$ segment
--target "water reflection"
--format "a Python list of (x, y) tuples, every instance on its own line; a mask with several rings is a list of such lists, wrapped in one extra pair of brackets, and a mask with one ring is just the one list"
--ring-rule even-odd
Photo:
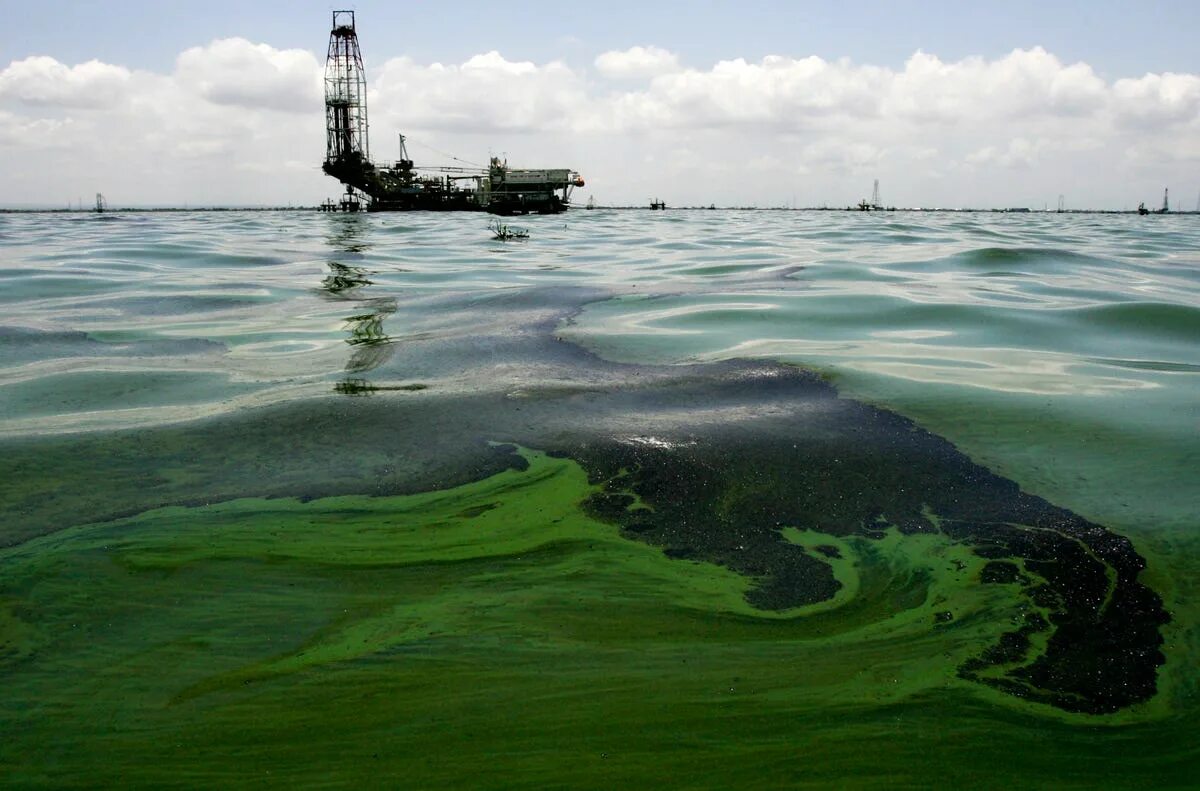
[[(350, 336), (344, 340), (354, 349), (345, 366), (346, 373), (360, 375), (376, 369), (388, 361), (394, 352), (393, 339), (386, 333), (385, 320), (398, 309), (395, 299), (388, 297), (364, 297), (364, 291), (374, 284), (369, 269), (335, 260), (327, 261), (328, 273), (320, 284), (327, 297), (355, 302), (356, 313), (345, 317), (345, 327)], [(368, 226), (365, 218), (358, 216), (333, 216), (328, 240), (329, 246), (337, 257), (360, 257), (371, 247), (366, 237)], [(350, 395), (367, 395), (379, 389), (363, 378), (350, 376), (335, 385), (335, 392)]]
[(365, 301), (364, 306), (369, 308), (368, 312), (348, 317), (346, 321), (350, 337), (345, 341), (356, 349), (345, 366), (346, 373), (362, 373), (376, 369), (389, 360), (394, 352), (393, 339), (384, 332), (383, 322), (385, 318), (396, 311), (396, 301), (390, 297)]
[(322, 288), (331, 294), (339, 295), (346, 291), (373, 284), (367, 277), (368, 273), (364, 268), (347, 265), (332, 261), (327, 263), (330, 273), (322, 282)]
[(366, 238), (367, 220), (361, 215), (333, 215), (330, 219), (328, 242), (331, 248), (336, 251), (342, 253), (360, 254), (368, 250), (370, 245)]

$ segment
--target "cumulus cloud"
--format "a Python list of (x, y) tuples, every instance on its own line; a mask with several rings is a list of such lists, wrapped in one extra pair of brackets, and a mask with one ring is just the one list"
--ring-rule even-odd
[(587, 87), (580, 76), (559, 61), (537, 66), (531, 62), (511, 62), (493, 51), (472, 57), (460, 65), (421, 65), (408, 58), (395, 58), (384, 63), (369, 94), (368, 104), (374, 116), (385, 120), (392, 128), (484, 132), (494, 131), (515, 132), (552, 129), (567, 131), (572, 121), (588, 104)]
[(675, 124), (744, 125), (770, 124), (783, 127), (802, 128), (830, 117), (858, 118), (878, 116), (883, 95), (880, 83), (886, 72), (872, 67), (853, 67), (848, 62), (830, 63), (816, 57), (797, 59), (769, 55), (756, 64), (740, 59), (722, 61), (706, 71), (692, 69), (655, 78), (646, 92), (646, 99), (665, 108)]
[(205, 47), (189, 48), (178, 57), (174, 76), (181, 86), (216, 104), (253, 109), (266, 109), (290, 112), (310, 112), (322, 102), (321, 66), (310, 52), (297, 49), (279, 50), (264, 44), (254, 44), (240, 37), (213, 42)]
[(1008, 168), (1032, 166), (1040, 156), (1044, 146), (1043, 141), (1032, 142), (1025, 138), (1016, 138), (1008, 142), (1007, 147), (1001, 149), (994, 146), (987, 146), (971, 153), (964, 159), (967, 164), (980, 166), (997, 165)]
[(1138, 79), (1121, 79), (1114, 84), (1113, 89), (1118, 116), (1122, 122), (1138, 125), (1148, 125), (1194, 123), (1200, 118), (1200, 75), (1167, 73), (1163, 74), (1148, 74)]
[(1087, 64), (1062, 65), (1059, 59), (1040, 48), (1017, 50), (993, 62), (973, 57), (949, 64), (930, 54), (918, 52), (907, 61), (902, 72), (888, 75), (885, 81), (885, 105), (888, 113), (920, 122), (953, 122), (965, 119), (984, 120), (1086, 115), (1101, 108), (1105, 99), (1105, 85)]
[(83, 125), (71, 119), (36, 118), (32, 119), (0, 111), (0, 142), (15, 149), (39, 150), (51, 148), (64, 148), (73, 144), (79, 139), (75, 132)]
[(678, 56), (664, 49), (652, 46), (635, 46), (623, 51), (608, 51), (596, 57), (594, 64), (599, 72), (606, 77), (618, 79), (651, 77), (657, 75), (676, 71), (680, 68)]
[[(969, 195), (979, 202), (1018, 205), (1026, 196), (1077, 189), (1103, 205), (1123, 205), (1138, 179), (1159, 186), (1180, 163), (1197, 161), (1200, 126), (1200, 75), (1168, 73), (1105, 81), (1086, 63), (1067, 63), (1042, 48), (1019, 49), (994, 59), (971, 57), (949, 61), (919, 50), (897, 69), (816, 57), (771, 56), (686, 67), (674, 53), (652, 45), (598, 54), (591, 72), (555, 62), (512, 61), (499, 51), (482, 52), (459, 63), (423, 63), (397, 56), (371, 69), (369, 92), (373, 154), (386, 160), (389, 137), (399, 131), (478, 161), (490, 150), (515, 152), (523, 163), (578, 167), (606, 200), (640, 202), (655, 194), (671, 202), (753, 203), (776, 172), (780, 191), (812, 204), (858, 201), (875, 175), (891, 185), (889, 203), (957, 205)], [(149, 201), (224, 196), (212, 202), (313, 202), (338, 189), (319, 173), (324, 141), (321, 99), (323, 64), (312, 53), (233, 38), (187, 49), (168, 73), (149, 73), (94, 61), (72, 65), (42, 55), (17, 61), (0, 70), (0, 165), (14, 189), (39, 190), (48, 181), (90, 178), (119, 184)]]
[[(0, 71), (0, 172), (5, 173), (2, 202), (48, 201), (57, 204), (62, 196), (103, 191), (118, 203), (236, 203), (287, 202), (295, 184), (305, 180), (315, 185), (323, 142), (321, 100), (322, 67), (310, 52), (280, 49), (231, 38), (182, 52), (170, 74), (151, 73), (93, 61), (72, 66), (44, 56), (17, 61)], [(240, 179), (233, 175), (241, 162), (255, 162), (276, 170), (299, 156), (314, 162), (312, 172), (299, 180)], [(281, 121), (281, 112), (294, 114), (290, 120)]]
[(641, 95), (645, 100), (667, 109), (677, 124), (706, 123), (728, 125), (770, 124), (799, 129), (827, 121), (888, 120), (898, 124), (952, 125), (967, 121), (1012, 120), (1047, 117), (1066, 118), (1093, 115), (1103, 109), (1108, 95), (1107, 85), (1085, 64), (1065, 65), (1043, 49), (1017, 50), (996, 61), (974, 58), (948, 63), (922, 51), (914, 54), (900, 71), (816, 57), (796, 58), (769, 56), (753, 64), (742, 59), (722, 61), (705, 70), (691, 69), (655, 78)]
[(1103, 144), (1094, 138), (1088, 137), (1077, 137), (1057, 139), (1046, 138), (1030, 139), (1018, 136), (1010, 140), (1003, 146), (990, 145), (979, 149), (966, 156), (963, 162), (973, 166), (994, 166), (1017, 169), (1028, 168), (1041, 164), (1050, 157), (1059, 156), (1072, 152), (1083, 152), (1102, 148)]
[(128, 69), (92, 60), (73, 66), (68, 66), (51, 57), (33, 56), (12, 63), (0, 73), (0, 100), (13, 99), (31, 105), (55, 106), (69, 108), (106, 108), (121, 100), (132, 74)]
[(882, 149), (868, 142), (840, 139), (824, 139), (804, 147), (801, 156), (805, 172), (811, 172), (815, 169), (832, 170), (839, 173), (853, 173), (860, 172), (869, 167), (878, 165), (884, 154)]

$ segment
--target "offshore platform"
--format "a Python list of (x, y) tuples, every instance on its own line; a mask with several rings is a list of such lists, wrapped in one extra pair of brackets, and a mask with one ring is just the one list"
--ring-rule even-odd
[(404, 135), (400, 135), (399, 159), (391, 164), (372, 162), (369, 151), (366, 76), (356, 32), (354, 11), (333, 11), (325, 75), (326, 153), (322, 170), (346, 186), (346, 195), (338, 204), (328, 200), (321, 208), (328, 210), (408, 211), (417, 210), (448, 211), (484, 211), (501, 215), (537, 213), (552, 214), (568, 210), (572, 188), (585, 186), (583, 178), (571, 169), (515, 169), (496, 157), (491, 157), (488, 168), (438, 167), (416, 167), (408, 154)]

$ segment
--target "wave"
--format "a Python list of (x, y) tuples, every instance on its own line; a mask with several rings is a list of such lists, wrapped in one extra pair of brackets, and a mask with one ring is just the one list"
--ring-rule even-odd
[(1157, 302), (1128, 302), (1117, 304), (1103, 305), (1071, 311), (1095, 330), (1117, 331), (1155, 337), (1194, 344), (1200, 341), (1200, 307), (1181, 304)]

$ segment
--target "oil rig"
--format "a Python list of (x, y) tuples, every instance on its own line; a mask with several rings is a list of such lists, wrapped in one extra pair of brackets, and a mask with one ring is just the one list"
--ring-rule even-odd
[(879, 180), (875, 178), (872, 197), (869, 203), (865, 198), (854, 208), (860, 211), (881, 211), (886, 210), (880, 199)]
[(391, 163), (373, 162), (369, 150), (366, 76), (356, 32), (354, 11), (333, 11), (325, 75), (326, 149), (322, 170), (346, 186), (346, 194), (340, 202), (326, 201), (321, 208), (325, 210), (411, 211), (416, 210), (449, 211), (485, 211), (500, 215), (558, 213), (569, 209), (572, 188), (585, 186), (583, 178), (570, 168), (540, 169), (514, 169), (497, 157), (491, 157), (488, 168), (436, 167), (417, 168), (408, 154), (404, 135), (400, 135), (399, 159)]

